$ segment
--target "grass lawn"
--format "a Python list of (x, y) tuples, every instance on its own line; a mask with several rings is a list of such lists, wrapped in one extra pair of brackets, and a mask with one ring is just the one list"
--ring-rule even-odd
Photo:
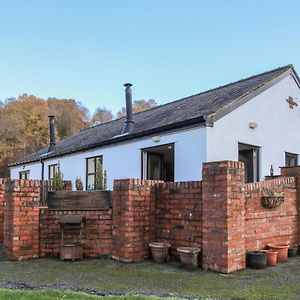
[(155, 300), (160, 298), (155, 297), (137, 296), (101, 296), (103, 297), (97, 296), (89, 295), (85, 293), (77, 292), (78, 293), (72, 292), (63, 292), (54, 290), (46, 291), (41, 291), (33, 290), (27, 291), (5, 290), (0, 290), (0, 299), (13, 300), (48, 300), (52, 299), (77, 300), (89, 300), (87, 299), (96, 300), (98, 299), (105, 300)]
[[(20, 289), (22, 293), (15, 296), (14, 291), (9, 298), (6, 290), (0, 293), (1, 299), (27, 299), (28, 293), (33, 293), (30, 299), (45, 299), (78, 299), (95, 299), (90, 296), (80, 294), (66, 294), (67, 291), (84, 292), (91, 294), (120, 296), (121, 295), (145, 295), (163, 297), (183, 297), (192, 299), (199, 298), (207, 299), (216, 298), (255, 299), (300, 299), (300, 255), (274, 267), (269, 267), (263, 270), (257, 270), (247, 269), (226, 275), (200, 269), (194, 270), (183, 269), (179, 263), (157, 264), (149, 261), (141, 263), (131, 264), (120, 263), (109, 259), (94, 259), (72, 262), (62, 262), (57, 259), (39, 259), (27, 261), (0, 261), (0, 289)], [(27, 292), (27, 289), (41, 289)], [(63, 293), (55, 291), (48, 292), (48, 290), (59, 290)]]

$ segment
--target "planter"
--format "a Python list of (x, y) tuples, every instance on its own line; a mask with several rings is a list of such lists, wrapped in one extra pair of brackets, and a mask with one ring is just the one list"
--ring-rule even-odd
[(262, 199), (263, 206), (267, 208), (274, 208), (280, 206), (284, 201), (284, 196), (279, 197), (273, 196), (263, 196)]
[(285, 244), (268, 244), (268, 248), (271, 250), (279, 252), (278, 253), (277, 258), (277, 262), (285, 262), (287, 260), (288, 256), (288, 251), (289, 245)]
[(298, 248), (296, 247), (292, 247), (288, 249), (288, 257), (294, 257), (298, 254), (297, 253)]
[(261, 250), (261, 252), (266, 252), (267, 254), (267, 266), (275, 266), (277, 263), (277, 257), (278, 253), (277, 251), (269, 250)]
[(168, 257), (168, 253), (169, 249), (171, 246), (172, 245), (168, 243), (152, 242), (154, 243), (150, 243), (149, 246), (151, 250), (152, 256), (155, 262), (160, 263), (162, 263), (166, 261)]
[(247, 266), (248, 266), (255, 269), (262, 269), (266, 268), (267, 264), (267, 254), (266, 252), (258, 251), (247, 252)]
[(180, 247), (176, 249), (179, 254), (181, 262), (184, 266), (192, 268), (197, 268), (198, 266), (198, 256), (201, 251), (201, 249), (196, 247)]
[(62, 245), (60, 251), (60, 259), (63, 260), (70, 260), (74, 261), (77, 259), (82, 259), (83, 257), (83, 249), (82, 245), (78, 244), (68, 244), (66, 245)]

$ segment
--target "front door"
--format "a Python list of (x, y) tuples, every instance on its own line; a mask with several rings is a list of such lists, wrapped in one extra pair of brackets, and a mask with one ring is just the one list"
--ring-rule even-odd
[(259, 181), (259, 148), (255, 146), (242, 144), (239, 144), (239, 161), (244, 163), (245, 167), (245, 182), (249, 183), (250, 182), (255, 182)]

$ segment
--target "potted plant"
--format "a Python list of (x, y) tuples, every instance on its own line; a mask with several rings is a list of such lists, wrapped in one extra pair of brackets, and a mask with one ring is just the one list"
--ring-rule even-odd
[(179, 254), (180, 258), (182, 264), (187, 267), (196, 268), (198, 267), (198, 256), (201, 251), (201, 249), (197, 247), (180, 247), (176, 249)]
[(268, 248), (274, 251), (277, 251), (278, 253), (277, 258), (277, 262), (285, 262), (287, 260), (288, 256), (288, 251), (289, 245), (285, 244), (268, 244)]
[(248, 266), (255, 269), (264, 269), (267, 265), (267, 253), (262, 251), (250, 251), (252, 252), (247, 252), (246, 257), (247, 266)]
[(269, 191), (263, 191), (262, 202), (264, 207), (269, 208), (274, 208), (279, 206), (284, 202), (285, 198), (285, 193), (283, 192), (276, 192), (272, 190), (267, 190)]
[(168, 253), (171, 246), (171, 244), (164, 242), (152, 242), (154, 243), (150, 243), (149, 246), (150, 247), (152, 256), (155, 262), (159, 263), (163, 263), (164, 262), (168, 259), (169, 255)]

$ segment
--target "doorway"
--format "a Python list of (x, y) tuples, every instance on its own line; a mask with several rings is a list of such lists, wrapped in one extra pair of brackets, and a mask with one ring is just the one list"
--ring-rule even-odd
[(160, 146), (142, 149), (142, 178), (149, 180), (163, 180), (167, 182), (174, 182), (174, 166), (175, 168), (174, 159), (174, 143), (168, 144)]
[(244, 163), (245, 165), (245, 181), (246, 183), (255, 182), (259, 181), (259, 147), (256, 146), (239, 143), (238, 146), (239, 161)]

